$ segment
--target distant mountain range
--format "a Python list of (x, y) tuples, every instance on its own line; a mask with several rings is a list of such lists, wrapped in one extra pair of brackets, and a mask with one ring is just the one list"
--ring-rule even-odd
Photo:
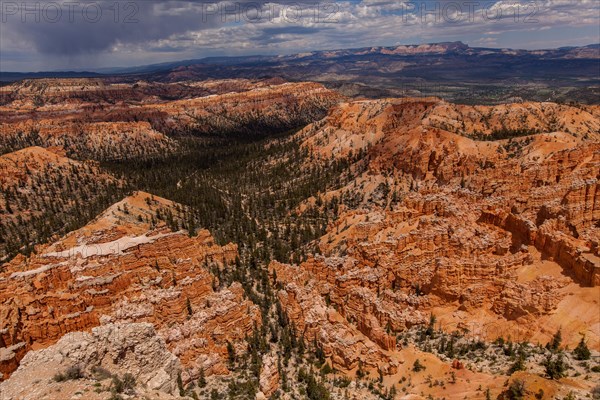
[(116, 76), (120, 79), (171, 82), (186, 80), (240, 78), (259, 79), (277, 77), (292, 81), (316, 81), (338, 90), (347, 95), (372, 97), (414, 95), (435, 95), (459, 102), (496, 102), (519, 98), (541, 101), (547, 100), (564, 101), (597, 102), (600, 86), (600, 44), (544, 50), (521, 50), (471, 47), (461, 42), (447, 42), (430, 44), (317, 51), (280, 56), (213, 57), (125, 68), (117, 68), (88, 72), (0, 73), (0, 80), (11, 81), (28, 78), (55, 77), (87, 77)]

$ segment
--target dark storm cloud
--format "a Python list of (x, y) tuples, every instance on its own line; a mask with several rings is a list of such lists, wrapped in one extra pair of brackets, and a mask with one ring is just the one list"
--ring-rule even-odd
[[(63, 55), (73, 55), (85, 53), (95, 53), (107, 50), (118, 44), (133, 45), (141, 45), (191, 31), (200, 31), (226, 25), (232, 23), (244, 23), (261, 22), (279, 15), (283, 7), (289, 7), (292, 12), (307, 6), (308, 2), (281, 1), (270, 3), (248, 1), (226, 2), (176, 1), (105, 1), (62, 1), (51, 1), (9, 2), (2, 5), (3, 31), (13, 36), (17, 36), (33, 45), (37, 51), (44, 54)], [(176, 50), (176, 46), (167, 46)]]
[(197, 28), (203, 24), (209, 27), (213, 23), (212, 19), (203, 20), (200, 5), (173, 2), (175, 12), (166, 13), (160, 3), (151, 1), (119, 2), (100, 1), (89, 4), (82, 2), (79, 7), (73, 6), (70, 10), (68, 4), (61, 2), (54, 3), (60, 7), (61, 15), (57, 22), (52, 22), (53, 16), (47, 18), (42, 8), (37, 22), (34, 14), (24, 14), (12, 16), (8, 16), (6, 29), (32, 43), (39, 52), (46, 54), (66, 55), (84, 53), (94, 53), (108, 49), (117, 43), (141, 43), (167, 37), (174, 34)]

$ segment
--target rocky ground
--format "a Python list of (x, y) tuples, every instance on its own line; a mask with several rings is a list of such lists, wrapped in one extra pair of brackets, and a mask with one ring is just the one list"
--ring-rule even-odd
[(173, 399), (177, 389), (177, 377), (181, 372), (180, 360), (167, 350), (164, 340), (158, 336), (150, 323), (125, 323), (123, 324), (108, 324), (92, 329), (91, 333), (77, 332), (64, 335), (56, 344), (45, 349), (29, 352), (20, 363), (20, 367), (7, 382), (1, 385), (3, 399), (98, 399), (116, 398), (115, 393), (131, 398)]

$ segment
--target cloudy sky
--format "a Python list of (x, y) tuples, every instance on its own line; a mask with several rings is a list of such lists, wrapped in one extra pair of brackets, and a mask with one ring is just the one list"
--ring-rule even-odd
[(407, 1), (361, 0), (319, 2), (315, 0), (258, 2), (246, 0), (235, 2), (124, 0), (79, 1), (75, 0), (0, 0), (0, 71), (76, 70), (139, 65), (219, 55), (286, 54), (316, 50), (427, 43), (460, 40), (472, 46), (535, 49), (600, 43), (600, 0), (444, 0), (440, 1), (420, 0)]

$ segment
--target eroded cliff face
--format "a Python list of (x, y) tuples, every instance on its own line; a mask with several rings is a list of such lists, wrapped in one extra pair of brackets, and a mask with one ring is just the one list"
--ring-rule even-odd
[(296, 266), (273, 262), (270, 267), (280, 288), (278, 295), (291, 319), (306, 337), (317, 340), (338, 367), (350, 370), (357, 366), (357, 360), (393, 374), (394, 366), (388, 353), (397, 350), (396, 335), (413, 325), (426, 323), (432, 312), (446, 331), (467, 330), (490, 341), (500, 336), (543, 342), (561, 326), (568, 345), (576, 345), (583, 331), (592, 346), (600, 345), (599, 316), (577, 310), (596, 309), (600, 278), (598, 192), (600, 173), (600, 121), (597, 107), (579, 108), (547, 103), (530, 103), (488, 107), (458, 106), (435, 99), (357, 101), (337, 107), (326, 118), (305, 128), (299, 135), (318, 160), (352, 156), (351, 182), (340, 189), (326, 191), (306, 203), (337, 210), (336, 218), (319, 242), (320, 254)]
[(51, 345), (69, 332), (84, 331), (101, 324), (141, 322), (151, 323), (185, 368), (184, 379), (189, 379), (203, 370), (207, 374), (227, 374), (227, 342), (237, 347), (261, 320), (258, 308), (245, 298), (240, 284), (223, 287), (210, 271), (234, 263), (237, 253), (236, 245), (217, 246), (208, 231), (202, 230), (190, 237), (187, 231), (172, 232), (157, 220), (157, 215), (171, 213), (175, 219), (185, 212), (185, 207), (143, 192), (137, 193), (112, 206), (88, 225), (47, 246), (40, 246), (33, 257), (19, 256), (5, 266), (0, 278), (0, 342), (2, 349), (0, 367), (4, 377), (8, 377), (24, 354), (32, 348)]
[(113, 160), (155, 157), (177, 149), (177, 143), (168, 135), (185, 134), (216, 136), (239, 135), (262, 135), (297, 128), (323, 117), (330, 106), (338, 102), (342, 96), (315, 83), (287, 83), (276, 80), (252, 81), (241, 79), (166, 84), (142, 82), (132, 83), (111, 82), (107, 79), (43, 79), (16, 83), (0, 88), (0, 129), (3, 133), (0, 137), (0, 150), (4, 152), (13, 151), (30, 146), (60, 146), (66, 149), (68, 156), (80, 159)]
[(258, 83), (244, 79), (206, 80), (198, 81), (188, 79), (170, 83), (150, 82), (142, 80), (134, 82), (130, 79), (114, 77), (102, 78), (61, 78), (27, 79), (0, 88), (0, 100), (2, 104), (9, 105), (17, 109), (32, 109), (47, 106), (68, 108), (73, 105), (82, 104), (86, 105), (95, 104), (129, 102), (148, 100), (167, 100), (196, 97), (226, 93), (232, 91), (244, 91), (255, 87), (281, 83), (283, 81), (267, 80)]

